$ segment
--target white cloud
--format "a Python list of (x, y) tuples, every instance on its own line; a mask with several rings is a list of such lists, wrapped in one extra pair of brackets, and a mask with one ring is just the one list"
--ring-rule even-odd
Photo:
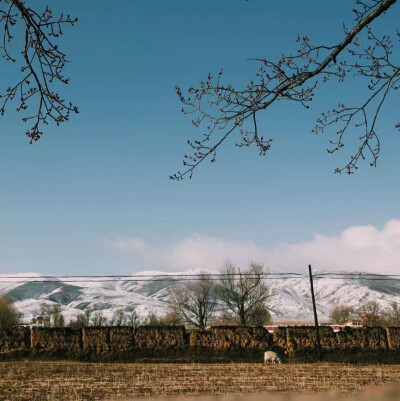
[(202, 268), (217, 269), (227, 260), (242, 266), (246, 266), (250, 260), (263, 263), (274, 271), (305, 271), (309, 263), (315, 268), (322, 270), (353, 270), (383, 273), (400, 274), (400, 220), (392, 219), (380, 230), (371, 225), (349, 227), (338, 236), (327, 236), (320, 234), (315, 234), (312, 241), (289, 244), (281, 244), (272, 249), (266, 249), (250, 241), (227, 240), (196, 234), (186, 237), (178, 243), (163, 247), (153, 246), (139, 238), (119, 239), (115, 241), (109, 241), (108, 245), (113, 248), (138, 255), (143, 261), (152, 266), (170, 270), (185, 270), (191, 268)]

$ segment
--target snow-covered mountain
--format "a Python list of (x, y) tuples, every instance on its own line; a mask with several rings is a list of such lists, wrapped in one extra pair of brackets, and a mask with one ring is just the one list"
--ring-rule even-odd
[[(161, 317), (166, 310), (167, 287), (176, 284), (176, 275), (193, 274), (199, 273), (192, 270), (187, 272), (177, 273), (167, 273), (155, 271), (138, 273), (128, 277), (115, 277), (107, 279), (80, 278), (78, 282), (75, 278), (54, 279), (44, 282), (48, 278), (32, 273), (16, 275), (12, 279), (6, 278), (7, 275), (0, 275), (0, 294), (6, 294), (14, 301), (16, 306), (27, 320), (30, 316), (39, 314), (41, 304), (60, 304), (67, 321), (79, 314), (88, 306), (103, 313), (108, 318), (112, 316), (117, 309), (128, 311), (135, 307), (140, 316), (145, 317), (151, 310)], [(394, 302), (400, 302), (400, 280), (376, 280), (376, 278), (362, 279), (329, 277), (315, 280), (314, 284), (316, 295), (316, 301), (321, 321), (326, 320), (332, 307), (336, 305), (348, 305), (356, 307), (370, 300), (377, 300), (384, 309)], [(301, 322), (312, 321), (313, 317), (309, 279), (305, 278), (292, 278), (284, 280), (268, 279), (273, 293), (269, 303), (274, 322), (293, 321)], [(148, 277), (155, 276), (152, 281), (148, 281)]]

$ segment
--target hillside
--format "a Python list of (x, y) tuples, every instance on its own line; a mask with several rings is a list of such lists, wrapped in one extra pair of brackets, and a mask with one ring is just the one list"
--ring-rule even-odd
[[(165, 312), (166, 288), (176, 282), (176, 278), (168, 277), (172, 273), (154, 272), (141, 272), (128, 277), (114, 278), (107, 281), (80, 278), (78, 282), (74, 279), (54, 279), (48, 282), (40, 282), (42, 276), (35, 274), (15, 275), (15, 279), (6, 279), (0, 275), (0, 291), (7, 294), (14, 302), (19, 311), (23, 314), (25, 320), (29, 320), (30, 315), (38, 315), (42, 303), (52, 304), (57, 303), (61, 305), (67, 321), (74, 317), (88, 306), (103, 313), (107, 317), (111, 317), (115, 310), (120, 309), (128, 311), (134, 306), (141, 317), (145, 317), (151, 310), (162, 316)], [(400, 303), (400, 280), (389, 280), (337, 278), (325, 278), (315, 280), (316, 301), (321, 321), (326, 320), (332, 307), (339, 304), (357, 307), (361, 304), (370, 300), (377, 300), (385, 309), (394, 301)], [(269, 304), (274, 321), (311, 321), (313, 317), (308, 278), (293, 278), (285, 280), (268, 279), (273, 293)], [(153, 275), (158, 274), (154, 281), (144, 281), (143, 275)], [(173, 274), (193, 274), (195, 271)]]

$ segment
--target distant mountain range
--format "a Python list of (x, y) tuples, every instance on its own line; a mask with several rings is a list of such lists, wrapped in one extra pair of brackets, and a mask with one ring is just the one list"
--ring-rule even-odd
[[(14, 279), (5, 279), (5, 275), (0, 275), (0, 293), (8, 295), (22, 314), (25, 320), (29, 320), (30, 316), (39, 314), (41, 304), (60, 304), (67, 321), (74, 317), (81, 312), (88, 306), (103, 313), (109, 319), (117, 309), (129, 310), (134, 306), (141, 317), (145, 317), (151, 310), (161, 317), (166, 310), (167, 287), (175, 284), (174, 278), (168, 276), (173, 274), (157, 271), (137, 273), (128, 277), (115, 277), (107, 281), (97, 281), (92, 278), (68, 279), (54, 279), (48, 282), (39, 282), (44, 279), (41, 275), (32, 273), (15, 275)], [(390, 280), (335, 278), (331, 277), (315, 280), (315, 287), (317, 307), (321, 321), (327, 320), (332, 307), (336, 305), (348, 305), (356, 307), (370, 300), (377, 300), (385, 309), (393, 302), (400, 302), (400, 280)], [(313, 320), (312, 304), (310, 294), (310, 286), (308, 278), (291, 278), (284, 280), (272, 279), (268, 281), (273, 292), (269, 305), (274, 322), (304, 322)], [(143, 281), (143, 275), (157, 275), (154, 281)], [(199, 271), (191, 270), (186, 272), (174, 273), (174, 277), (181, 274), (195, 274)]]

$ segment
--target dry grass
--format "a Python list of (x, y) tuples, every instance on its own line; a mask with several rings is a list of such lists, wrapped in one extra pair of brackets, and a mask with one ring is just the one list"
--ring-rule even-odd
[[(334, 391), (329, 393), (317, 394), (273, 393), (262, 393), (243, 395), (244, 394), (229, 395), (223, 396), (219, 395), (215, 396), (211, 395), (205, 396), (187, 396), (167, 397), (148, 399), (150, 401), (400, 401), (400, 383), (396, 384), (393, 384), (375, 387), (369, 387), (361, 393), (356, 396), (353, 395), (345, 396)], [(123, 401), (132, 401), (132, 398)]]
[(99, 364), (61, 362), (0, 362), (0, 400), (86, 400), (127, 398), (136, 397), (153, 397), (175, 395), (187, 395), (241, 393), (251, 393), (267, 391), (304, 393), (325, 392), (337, 388), (343, 393), (357, 393), (366, 387), (400, 381), (400, 365), (360, 365), (356, 366), (333, 364), (309, 364), (266, 366), (259, 364), (216, 364), (210, 365), (198, 364)]

